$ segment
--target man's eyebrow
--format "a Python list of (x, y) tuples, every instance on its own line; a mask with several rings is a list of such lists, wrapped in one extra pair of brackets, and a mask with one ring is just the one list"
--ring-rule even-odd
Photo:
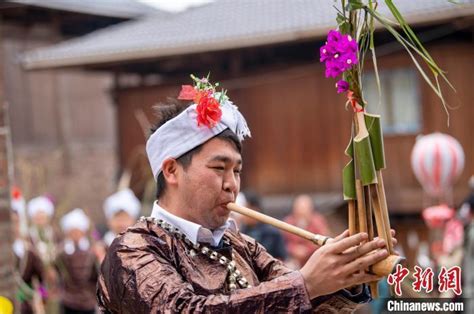
[[(211, 163), (213, 161), (220, 161), (226, 163), (235, 161), (230, 158), (230, 157), (222, 155), (217, 155), (210, 159)], [(240, 166), (242, 163), (242, 159), (238, 158), (240, 159), (236, 159), (236, 161)]]

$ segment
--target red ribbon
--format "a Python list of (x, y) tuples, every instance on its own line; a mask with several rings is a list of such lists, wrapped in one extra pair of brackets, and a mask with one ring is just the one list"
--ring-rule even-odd
[(347, 98), (348, 96), (348, 101), (350, 102), (352, 107), (353, 107), (354, 112), (362, 112), (364, 111), (363, 107), (358, 104), (356, 99), (353, 96), (353, 91), (348, 91)]

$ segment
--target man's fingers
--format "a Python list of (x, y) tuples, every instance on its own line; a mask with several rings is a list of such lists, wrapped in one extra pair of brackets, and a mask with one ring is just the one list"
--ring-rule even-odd
[[(398, 240), (394, 237), (395, 232), (392, 228), (393, 233), (392, 231), (392, 236), (391, 240), (393, 245), (394, 246), (398, 244)], [(375, 237), (374, 239), (379, 239), (379, 237)]]
[(343, 253), (344, 258), (343, 259), (343, 263), (346, 264), (372, 251), (385, 247), (385, 241), (382, 239), (375, 239), (371, 241), (358, 246), (354, 247)]
[(349, 235), (349, 231), (347, 228), (346, 230), (337, 236), (331, 239), (328, 239), (327, 244), (339, 241), (345, 238)]
[(330, 243), (330, 248), (329, 246), (328, 251), (330, 251), (334, 253), (341, 253), (350, 248), (354, 246), (358, 245), (363, 241), (367, 240), (368, 236), (367, 233), (360, 233), (341, 239), (341, 240)]
[(396, 231), (393, 229), (391, 229), (391, 236), (394, 237), (396, 236)]
[(342, 239), (347, 237), (348, 235), (349, 237), (349, 231), (347, 228), (346, 230), (334, 238), (334, 241), (337, 241), (342, 240)]
[(392, 241), (393, 245), (394, 246), (398, 244), (398, 240), (394, 237), (392, 237)]
[(382, 260), (388, 256), (388, 251), (384, 249), (379, 251), (372, 254), (368, 254), (364, 256), (358, 258), (343, 267), (342, 272), (348, 275), (353, 274), (360, 271), (365, 271), (369, 266), (374, 264)]

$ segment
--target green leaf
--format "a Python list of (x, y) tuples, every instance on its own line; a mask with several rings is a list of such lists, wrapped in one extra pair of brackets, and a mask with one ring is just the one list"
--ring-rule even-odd
[[(384, 26), (405, 49), (407, 51), (419, 72), (430, 87), (440, 99), (446, 109), (446, 104), (439, 85), (435, 86), (421, 66), (413, 54), (413, 52), (420, 56), (426, 63), (432, 73), (433, 77), (437, 80), (438, 75), (442, 77), (447, 84), (454, 90), (454, 88), (447, 78), (442, 70), (438, 66), (424, 48), (415, 35), (409, 28), (402, 28), (409, 38), (409, 39), (404, 38), (395, 28), (390, 25), (391, 23), (388, 19), (381, 15), (377, 12), (366, 6), (365, 10)], [(396, 8), (392, 11), (399, 22), (404, 23), (403, 19)], [(394, 7), (390, 0), (387, 0)], [(419, 49), (417, 46), (423, 47)]]
[(350, 141), (345, 151), (346, 156), (350, 157), (350, 160), (343, 169), (342, 174), (343, 190), (343, 194), (344, 200), (352, 200), (356, 199), (355, 176), (355, 172), (353, 154), (353, 141), (351, 136)]
[(383, 136), (382, 129), (380, 121), (380, 115), (375, 115), (364, 113), (364, 117), (367, 127), (369, 134), (370, 142), (373, 156), (374, 164), (376, 170), (384, 169), (386, 167), (385, 164), (384, 151)]
[(364, 4), (359, 0), (349, 0), (348, 3), (348, 10), (356, 10), (364, 8)]
[(377, 182), (376, 173), (371, 145), (369, 136), (365, 136), (360, 138), (356, 137), (354, 139), (354, 148), (356, 165), (361, 181), (364, 186), (375, 183)]
[(355, 177), (354, 162), (354, 160), (350, 160), (343, 169), (342, 175), (343, 185), (343, 196), (344, 200), (352, 200), (356, 199)]
[(344, 16), (340, 13), (338, 13), (336, 19), (337, 24), (339, 25), (347, 21), (346, 17)]

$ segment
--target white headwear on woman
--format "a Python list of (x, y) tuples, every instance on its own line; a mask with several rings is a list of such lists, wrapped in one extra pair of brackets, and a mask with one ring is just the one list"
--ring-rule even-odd
[(108, 220), (109, 220), (116, 214), (120, 211), (124, 211), (136, 220), (140, 212), (141, 207), (141, 203), (135, 195), (132, 190), (126, 188), (115, 193), (108, 197), (105, 201), (103, 206), (105, 215)]
[(54, 210), (54, 205), (50, 199), (44, 196), (39, 196), (34, 198), (29, 201), (27, 206), (28, 216), (31, 217), (35, 216), (38, 212), (43, 211), (49, 217), (53, 216)]
[(73, 229), (78, 229), (84, 232), (88, 232), (90, 225), (90, 221), (88, 217), (81, 208), (77, 208), (62, 217), (60, 223), (62, 230), (66, 233), (72, 230)]

